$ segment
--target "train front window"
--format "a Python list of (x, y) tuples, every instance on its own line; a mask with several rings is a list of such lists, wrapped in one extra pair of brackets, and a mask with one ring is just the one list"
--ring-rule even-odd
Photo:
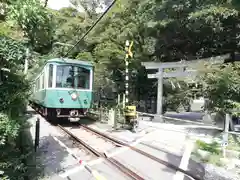
[(56, 87), (61, 88), (74, 88), (73, 74), (74, 72), (73, 66), (63, 65), (59, 65), (58, 67), (57, 65), (57, 70), (56, 83)]
[(70, 88), (85, 89), (89, 89), (90, 87), (90, 70), (80, 67), (64, 65), (58, 65), (57, 68), (56, 87), (59, 88)]
[(81, 89), (89, 89), (90, 87), (90, 70), (80, 67), (76, 67), (75, 80), (76, 88)]

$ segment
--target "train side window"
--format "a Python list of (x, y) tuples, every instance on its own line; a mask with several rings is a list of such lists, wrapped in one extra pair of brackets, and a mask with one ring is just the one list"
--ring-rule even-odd
[(49, 77), (48, 82), (48, 87), (51, 88), (52, 86), (53, 72), (53, 66), (51, 63), (49, 66), (49, 74), (48, 79)]

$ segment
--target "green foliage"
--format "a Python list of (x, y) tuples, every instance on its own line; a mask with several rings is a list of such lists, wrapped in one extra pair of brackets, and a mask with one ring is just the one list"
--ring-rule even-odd
[(196, 152), (193, 153), (193, 158), (198, 161), (204, 162), (205, 163), (209, 163), (218, 166), (222, 166), (225, 164), (221, 161), (222, 155), (221, 150), (221, 146), (215, 141), (210, 142), (212, 143), (207, 143), (203, 141), (199, 140), (197, 140), (196, 143)]
[[(68, 56), (73, 58), (90, 60), (95, 63), (95, 86), (96, 90), (100, 87), (109, 87), (117, 89), (117, 93), (122, 93), (124, 89), (124, 67), (124, 44), (127, 39), (134, 41), (133, 49), (134, 57), (130, 61), (130, 100), (149, 99), (150, 96), (156, 96), (156, 81), (147, 79), (146, 72), (139, 64), (143, 61), (178, 61), (182, 59), (191, 60), (197, 58), (213, 56), (237, 50), (239, 41), (239, 8), (237, 1), (212, 1), (208, 0), (204, 1), (180, 1), (168, 0), (164, 1), (146, 0), (133, 0), (131, 1), (118, 1), (110, 12), (97, 26), (88, 36), (85, 40), (78, 45)], [(57, 12), (54, 17), (58, 25), (56, 31), (56, 35), (54, 39), (65, 43), (74, 44), (81, 36), (99, 15), (96, 10), (98, 4), (109, 4), (109, 2), (102, 0), (84, 1), (86, 0), (72, 0), (75, 9), (84, 6), (85, 14), (76, 13), (73, 8), (65, 8)], [(190, 90), (182, 83), (182, 89), (172, 89), (167, 81), (164, 87), (167, 103), (171, 106), (177, 105), (181, 102), (187, 105), (195, 92)], [(54, 54), (62, 55), (70, 48), (66, 46), (56, 46), (54, 49)], [(198, 92), (206, 91), (206, 89)]]
[[(51, 50), (52, 39), (53, 37), (52, 33), (54, 28), (51, 18), (47, 10), (43, 8), (38, 0), (29, 0), (25, 1), (15, 0), (1, 2), (0, 12), (3, 14), (0, 14), (0, 70), (4, 68), (10, 71), (0, 71), (0, 101), (1, 105), (0, 110), (0, 171), (4, 173), (2, 179), (21, 180), (25, 179), (28, 174), (26, 165), (24, 161), (28, 158), (31, 151), (26, 144), (26, 135), (24, 141), (22, 138), (23, 136), (22, 131), (25, 127), (26, 119), (18, 117), (25, 112), (28, 94), (30, 86), (28, 81), (23, 73), (24, 62), (26, 57), (26, 41), (24, 41), (23, 36), (27, 37), (28, 46), (39, 53), (45, 53)], [(29, 67), (32, 68), (32, 65), (38, 63), (33, 60), (29, 60)], [(40, 56), (36, 52), (31, 52), (31, 57)]]
[(190, 105), (190, 101), (192, 98), (192, 89), (187, 86), (187, 83), (183, 82), (185, 81), (181, 81), (174, 79), (171, 80), (175, 87), (173, 87), (169, 80), (164, 83), (163, 90), (164, 90), (163, 95), (165, 97), (164, 102), (164, 107), (165, 105), (167, 109), (166, 110), (174, 111), (178, 111), (179, 108), (182, 107), (186, 110), (189, 110)]
[(14, 123), (16, 122), (11, 121), (7, 115), (1, 113), (0, 116), (0, 135), (1, 133), (0, 140), (0, 146), (1, 146), (5, 145), (8, 139), (13, 139), (17, 137), (17, 133), (19, 128), (19, 125), (17, 124)]
[[(118, 1), (110, 12), (85, 39), (70, 52), (68, 57), (94, 62), (95, 68), (95, 91), (103, 88), (106, 95), (116, 90), (118, 94), (124, 92), (125, 67), (124, 56), (125, 58), (124, 46), (126, 39), (134, 41), (133, 50), (134, 57), (130, 61), (129, 67), (130, 77), (130, 100), (147, 100), (151, 96), (156, 96), (157, 88), (155, 80), (147, 79), (147, 73), (140, 63), (144, 61), (154, 61), (169, 62), (184, 59), (189, 60), (197, 58), (207, 57), (235, 51), (239, 48), (239, 1), (215, 0), (196, 1), (188, 0), (183, 1), (167, 0), (163, 1), (149, 0), (132, 0), (130, 1)], [(46, 59), (64, 55), (69, 47), (53, 43), (58, 42), (70, 44), (75, 44), (91, 25), (96, 18), (100, 15), (97, 11), (97, 7), (110, 4), (110, 0), (72, 0), (73, 8), (64, 8), (58, 11), (50, 10), (43, 7), (38, 0), (11, 0), (3, 2), (4, 13), (0, 15), (0, 67), (10, 68), (10, 73), (5, 73), (4, 77), (7, 81), (0, 85), (0, 101), (1, 105), (0, 112), (5, 112), (14, 117), (13, 109), (23, 104), (29, 88), (29, 82), (25, 81), (24, 76), (20, 73), (23, 69), (26, 48), (22, 38), (26, 37), (31, 50), (37, 51), (39, 55), (31, 53), (30, 70), (28, 77), (32, 77), (37, 70), (43, 65)], [(204, 92), (204, 96), (210, 99), (210, 110), (227, 112), (239, 107), (239, 94), (240, 90), (239, 65), (230, 65), (226, 66), (206, 67), (205, 74), (198, 79), (203, 86), (198, 93)], [(164, 94), (168, 107), (175, 110), (180, 103), (187, 105), (192, 96), (193, 91), (189, 89), (183, 81), (171, 79), (174, 83), (178, 82), (182, 88), (172, 88), (169, 80), (164, 83)], [(3, 133), (15, 128), (3, 126)], [(14, 122), (10, 116), (8, 119), (4, 118), (3, 122)], [(81, 4), (85, 12), (81, 13), (77, 11)], [(211, 150), (209, 146), (201, 145), (206, 149)]]
[(27, 96), (27, 93), (29, 89), (29, 84), (27, 80), (25, 80), (24, 76), (22, 76), (6, 72), (4, 75), (4, 79), (1, 85), (0, 86), (0, 92), (2, 96), (0, 99), (0, 103), (2, 104), (0, 108), (0, 112), (7, 112), (14, 116), (14, 115), (17, 116), (17, 113), (22, 112), (19, 110), (23, 110), (22, 107), (24, 107), (25, 103), (25, 100)]
[(11, 3), (8, 8), (8, 19), (12, 21), (16, 24), (18, 24), (23, 31), (25, 36), (28, 38), (30, 44), (33, 48), (34, 50), (38, 52), (45, 53), (49, 52), (49, 49), (51, 49), (52, 41), (52, 35), (54, 31), (52, 19), (51, 15), (41, 4), (39, 0), (26, 0), (24, 1), (20, 0), (16, 0)]
[(20, 73), (21, 71), (22, 63), (25, 51), (23, 51), (24, 47), (20, 43), (8, 38), (1, 38), (0, 49), (1, 65), (0, 67), (6, 67), (10, 69), (10, 72), (1, 72), (0, 91), (1, 96), (0, 101), (1, 104), (0, 111), (0, 168), (9, 179), (22, 179), (23, 177), (25, 167), (23, 163), (24, 157), (21, 152), (21, 145), (18, 141), (20, 130), (23, 124), (18, 117), (25, 111), (27, 94), (29, 87), (29, 85), (24, 76)]
[(221, 151), (219, 149), (219, 144), (216, 142), (207, 143), (200, 140), (197, 140), (196, 143), (199, 149), (206, 151), (207, 151), (213, 154), (218, 154), (216, 155), (220, 154)]
[(203, 161), (214, 165), (217, 166), (221, 167), (225, 165), (224, 164), (221, 160), (222, 156), (219, 154), (215, 154), (211, 155), (208, 159), (203, 159)]
[(0, 36), (0, 51), (1, 67), (8, 68), (14, 71), (14, 72), (18, 70), (23, 70), (23, 68), (22, 64), (24, 64), (25, 55), (26, 49), (22, 43), (14, 40), (10, 38), (4, 36)]
[(9, 27), (10, 26), (6, 26), (8, 25), (4, 22), (0, 22), (1, 29), (0, 30), (0, 36), (9, 36), (10, 35), (10, 31), (11, 31)]
[(203, 84), (203, 88), (202, 91), (204, 92), (204, 96), (208, 98), (209, 100), (208, 109), (217, 112), (238, 113), (240, 108), (239, 104), (240, 100), (240, 68), (239, 64), (226, 64), (228, 65), (214, 66), (207, 66), (203, 76), (200, 77), (199, 81)]
[(234, 135), (229, 135), (228, 140), (228, 147), (227, 145), (226, 149), (240, 152), (240, 148), (239, 144), (240, 140), (240, 137), (238, 136), (235, 137)]
[(0, 126), (1, 124), (0, 133), (1, 140), (0, 147), (0, 169), (3, 173), (3, 179), (23, 180), (28, 176), (27, 171), (28, 167), (24, 163), (25, 161), (29, 156), (32, 150), (33, 149), (28, 149), (29, 147), (29, 143), (28, 145), (24, 142), (27, 141), (25, 134), (21, 134), (24, 127), (25, 121), (25, 119), (21, 118), (12, 118), (2, 113), (0, 113)]

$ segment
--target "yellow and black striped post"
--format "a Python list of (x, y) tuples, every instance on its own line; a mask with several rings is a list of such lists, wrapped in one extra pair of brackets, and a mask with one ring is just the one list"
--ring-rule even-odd
[(129, 41), (127, 39), (125, 46), (126, 55), (125, 56), (125, 105), (127, 106), (129, 102), (129, 55), (132, 59), (133, 56), (133, 54), (131, 50), (131, 49), (133, 45), (133, 40), (129, 45)]

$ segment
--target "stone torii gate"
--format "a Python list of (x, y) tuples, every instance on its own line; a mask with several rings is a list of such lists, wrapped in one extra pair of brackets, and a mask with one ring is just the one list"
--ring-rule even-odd
[[(147, 70), (152, 69), (157, 69), (158, 71), (157, 73), (153, 74), (148, 74), (148, 78), (154, 78), (158, 80), (157, 100), (157, 114), (162, 115), (163, 95), (163, 79), (166, 78), (177, 77), (181, 77), (192, 76), (197, 74), (197, 70), (184, 70), (184, 69), (189, 67), (193, 67), (200, 63), (202, 64), (205, 63), (213, 63), (211, 64), (223, 63), (226, 58), (229, 58), (229, 54), (225, 55), (219, 56), (203, 59), (201, 59), (189, 61), (169, 62), (165, 63), (161, 62), (143, 62), (141, 63)], [(164, 72), (164, 68), (165, 70), (167, 68), (175, 68), (176, 70), (172, 72)]]

